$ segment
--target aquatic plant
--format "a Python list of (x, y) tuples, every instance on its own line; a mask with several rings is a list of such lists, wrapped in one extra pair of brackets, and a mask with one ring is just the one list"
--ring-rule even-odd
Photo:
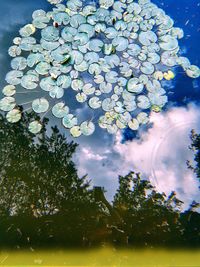
[[(76, 101), (94, 110), (100, 127), (106, 129), (109, 133), (114, 134), (119, 130), (128, 127), (133, 130), (137, 130), (142, 125), (148, 123), (150, 111), (160, 112), (168, 100), (167, 94), (163, 86), (163, 80), (170, 80), (174, 78), (173, 67), (180, 65), (188, 76), (196, 79), (200, 74), (199, 68), (191, 64), (187, 58), (180, 56), (178, 40), (184, 37), (183, 30), (174, 26), (174, 21), (159, 8), (149, 0), (122, 0), (118, 1), (110, 0), (100, 0), (96, 3), (85, 3), (79, 0), (48, 0), (51, 4), (55, 5), (51, 11), (37, 10), (32, 13), (32, 22), (21, 28), (19, 32), (19, 37), (14, 38), (13, 43), (8, 52), (12, 58), (11, 63), (12, 70), (7, 73), (6, 78), (7, 85), (3, 89), (4, 98), (0, 100), (0, 109), (7, 113), (6, 117), (9, 122), (14, 123), (20, 120), (21, 114), (20, 104), (17, 95), (27, 92), (29, 102), (23, 103), (25, 112), (27, 103), (35, 113), (45, 115), (49, 112), (62, 121), (63, 126), (68, 129), (73, 137), (78, 137), (82, 134), (87, 136), (92, 134), (95, 130), (95, 125), (92, 119), (83, 121), (78, 120), (77, 114), (73, 114), (69, 107), (72, 98), (65, 96), (71, 89), (75, 94)], [(42, 126), (40, 121), (31, 121), (28, 130), (35, 134), (41, 132)]]

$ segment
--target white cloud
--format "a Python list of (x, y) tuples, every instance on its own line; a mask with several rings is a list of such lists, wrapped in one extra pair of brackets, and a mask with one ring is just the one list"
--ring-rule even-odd
[(191, 129), (200, 130), (200, 108), (193, 104), (189, 104), (187, 108), (181, 107), (174, 107), (165, 113), (153, 114), (151, 116), (151, 121), (154, 126), (147, 131), (141, 134), (140, 139), (127, 142), (123, 145), (120, 141), (120, 136), (117, 137), (115, 147), (116, 151), (120, 154), (127, 166), (127, 170), (131, 166), (135, 166), (134, 169), (146, 175), (157, 188), (159, 191), (163, 191), (168, 194), (173, 190), (177, 191), (179, 197), (188, 202), (198, 195), (198, 181), (192, 171), (187, 169), (186, 161), (193, 159), (193, 154), (188, 148), (191, 141), (189, 137)]
[(107, 158), (106, 156), (102, 156), (98, 154), (93, 153), (91, 149), (89, 148), (84, 148), (86, 147), (82, 148), (82, 152), (85, 159), (89, 160), (102, 161), (102, 160)]
[(159, 191), (165, 192), (168, 194), (173, 190), (177, 191), (179, 197), (188, 203), (198, 198), (198, 182), (194, 174), (186, 167), (186, 161), (193, 159), (193, 154), (188, 148), (190, 141), (189, 137), (191, 129), (195, 129), (200, 132), (200, 108), (194, 104), (191, 104), (186, 107), (174, 107), (164, 113), (151, 113), (151, 119), (152, 127), (148, 131), (140, 133), (140, 138), (122, 143), (122, 136), (119, 132), (114, 139), (110, 136), (106, 138), (105, 135), (98, 135), (98, 138), (81, 142), (77, 160), (81, 175), (87, 173), (92, 180), (92, 183), (96, 185), (105, 186), (108, 192), (107, 196), (111, 199), (118, 185), (118, 175), (125, 175), (131, 170), (139, 171), (155, 185)]

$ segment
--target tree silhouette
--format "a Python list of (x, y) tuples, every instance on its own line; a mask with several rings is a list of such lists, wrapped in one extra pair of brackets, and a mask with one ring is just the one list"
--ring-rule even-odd
[[(1, 190), (0, 194), (1, 200), (1, 213), (9, 214), (13, 213), (18, 214), (34, 212), (34, 216), (53, 214), (67, 208), (66, 202), (74, 202), (86, 200), (88, 183), (85, 182), (85, 176), (81, 179), (78, 177), (76, 168), (72, 160), (72, 156), (77, 146), (74, 142), (68, 143), (65, 137), (59, 133), (57, 127), (52, 128), (49, 137), (45, 126), (41, 135), (37, 139), (30, 133), (26, 129), (25, 125), (31, 115), (26, 114), (20, 123), (14, 125), (6, 122), (3, 116), (0, 117), (0, 176)], [(46, 118), (43, 123), (47, 124)]]
[(200, 180), (200, 134), (198, 134), (194, 131), (196, 130), (192, 130), (190, 136), (192, 144), (188, 147), (194, 152), (194, 165), (192, 162), (188, 161), (187, 163), (189, 168), (193, 170), (196, 174), (198, 179), (199, 178)]
[[(53, 127), (48, 135), (47, 132), (47, 127), (48, 120), (44, 119), (43, 124), (45, 125), (41, 134), (37, 138), (27, 131), (27, 124), (30, 119), (33, 119), (34, 114), (26, 114), (19, 123), (13, 124), (8, 123), (2, 114), (0, 117), (0, 212), (2, 219), (0, 223), (4, 223), (7, 232), (12, 230), (21, 238), (30, 240), (30, 236), (32, 231), (32, 241), (35, 235), (39, 241), (39, 235), (45, 237), (45, 231), (47, 236), (56, 238), (54, 221), (57, 221), (59, 227), (64, 215), (67, 214), (69, 218), (65, 218), (66, 224), (70, 233), (71, 227), (75, 229), (81, 220), (81, 213), (88, 214), (87, 209), (92, 202), (93, 196), (88, 189), (89, 185), (85, 177), (79, 179), (76, 168), (72, 160), (73, 153), (75, 152), (77, 145), (73, 142), (68, 143), (65, 136), (60, 133), (57, 127)], [(51, 222), (43, 223), (50, 216), (51, 215)], [(12, 233), (13, 239), (17, 240), (15, 234)], [(76, 237), (74, 234), (73, 238), (75, 241)], [(41, 223), (41, 227), (37, 226)], [(63, 228), (66, 225), (62, 224)], [(37, 233), (35, 232), (37, 227)]]
[(167, 245), (173, 243), (171, 242), (175, 232), (176, 232), (176, 236), (175, 243), (178, 244), (179, 240), (178, 236), (181, 232), (181, 227), (179, 220), (182, 202), (176, 198), (175, 192), (172, 192), (170, 196), (166, 197), (165, 193), (158, 193), (148, 180), (141, 180), (140, 174), (131, 172), (124, 177), (120, 176), (119, 179), (119, 189), (118, 189), (114, 199), (114, 206), (119, 212), (124, 221), (123, 229), (127, 234), (129, 245), (144, 246)]
[[(63, 134), (55, 127), (50, 128), (47, 119), (43, 119), (44, 126), (40, 135), (36, 136), (27, 131), (27, 125), (30, 120), (40, 119), (33, 114), (24, 114), (21, 121), (15, 124), (8, 123), (4, 116), (0, 114), (0, 240), (0, 247), (19, 248), (29, 247), (33, 248), (46, 247), (92, 247), (107, 244), (118, 246), (148, 247), (161, 246), (179, 246), (200, 247), (200, 216), (198, 212), (199, 204), (194, 200), (188, 210), (182, 212), (182, 206), (183, 202), (178, 199), (173, 191), (168, 197), (163, 193), (158, 193), (148, 180), (142, 180), (140, 174), (132, 172), (125, 176), (119, 176), (119, 187), (114, 197), (113, 203), (109, 203), (104, 196), (104, 190), (99, 187), (91, 188), (86, 176), (80, 178), (72, 158), (78, 145), (73, 142), (69, 142)], [(195, 151), (196, 166), (192, 167), (197, 174), (199, 173), (199, 136), (193, 132), (192, 137), (192, 147)]]

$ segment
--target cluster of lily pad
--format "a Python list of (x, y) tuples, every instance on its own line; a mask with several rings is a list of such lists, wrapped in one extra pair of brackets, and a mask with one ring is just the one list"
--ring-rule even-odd
[[(7, 112), (7, 120), (12, 123), (18, 122), (21, 118), (21, 111), (15, 97), (21, 87), (30, 92), (37, 88), (45, 93), (45, 97), (38, 97), (31, 102), (31, 109), (38, 114), (45, 114), (50, 111), (57, 118), (61, 119), (63, 126), (70, 130), (71, 135), (78, 138), (81, 134), (90, 136), (95, 130), (94, 122), (90, 120), (80, 122), (74, 113), (72, 114), (66, 102), (70, 105), (70, 99), (65, 99), (65, 91), (74, 89), (76, 100), (80, 103), (85, 103), (93, 110), (100, 110), (98, 121), (99, 126), (106, 129), (109, 133), (114, 134), (120, 129), (128, 127), (133, 130), (137, 130), (141, 125), (148, 123), (150, 111), (160, 112), (168, 100), (166, 92), (162, 86), (162, 81), (175, 78), (171, 67), (180, 65), (189, 77), (196, 78), (200, 75), (199, 68), (191, 64), (186, 57), (179, 56), (179, 49), (178, 40), (184, 36), (182, 29), (173, 26), (175, 22), (159, 8), (149, 0), (122, 0), (118, 1), (110, 0), (99, 0), (98, 4), (85, 4), (80, 0), (69, 0), (65, 3), (61, 0), (47, 0), (55, 5), (51, 11), (37, 10), (32, 13), (32, 22), (21, 28), (19, 32), (20, 36), (15, 38), (8, 52), (11, 57), (11, 71), (7, 73), (6, 78), (7, 85), (3, 89), (4, 98), (0, 100), (0, 110)], [(35, 134), (41, 132), (42, 126), (41, 121), (30, 121), (29, 130)], [(51, 99), (55, 100), (52, 106)]]

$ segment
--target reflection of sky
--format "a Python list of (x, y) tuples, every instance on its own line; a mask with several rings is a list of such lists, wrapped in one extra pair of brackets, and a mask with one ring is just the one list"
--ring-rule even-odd
[[(82, 137), (77, 140), (80, 145), (75, 159), (78, 165), (81, 175), (87, 173), (93, 184), (104, 186), (110, 199), (117, 186), (117, 178), (118, 174), (125, 174), (130, 170), (135, 169), (143, 173), (147, 176), (151, 176), (152, 181), (155, 182), (159, 190), (168, 192), (171, 190), (176, 190), (181, 198), (189, 201), (198, 194), (198, 187), (194, 176), (186, 170), (185, 164), (186, 160), (192, 157), (191, 153), (187, 149), (189, 142), (188, 136), (191, 128), (199, 128), (200, 122), (198, 101), (200, 100), (199, 87), (199, 80), (193, 80), (187, 77), (180, 68), (176, 69), (177, 75), (175, 81), (168, 83), (169, 103), (164, 114), (154, 114), (151, 120), (153, 124), (151, 128), (146, 132), (142, 132), (138, 134), (137, 139), (129, 130), (116, 138), (109, 135), (103, 130), (98, 129), (95, 134), (89, 137)], [(36, 0), (32, 1), (22, 0), (7, 0), (0, 2), (0, 85), (4, 85), (4, 78), (9, 69), (9, 58), (7, 55), (7, 49), (12, 44), (12, 40), (17, 34), (18, 29), (23, 25), (30, 22), (32, 12), (37, 9), (41, 9), (47, 10), (50, 5), (44, 0)], [(193, 64), (200, 65), (199, 48), (200, 26), (200, 19), (199, 14), (200, 4), (195, 0), (162, 0), (151, 0), (162, 8), (174, 19), (175, 25), (184, 29), (185, 34), (185, 38), (180, 41), (181, 53), (189, 58)], [(78, 110), (80, 115), (88, 111), (84, 107)], [(68, 94), (68, 98), (75, 109), (74, 102)], [(86, 114), (90, 118), (93, 114)], [(28, 98), (27, 94), (24, 101)], [(166, 133), (170, 130), (170, 134)]]

